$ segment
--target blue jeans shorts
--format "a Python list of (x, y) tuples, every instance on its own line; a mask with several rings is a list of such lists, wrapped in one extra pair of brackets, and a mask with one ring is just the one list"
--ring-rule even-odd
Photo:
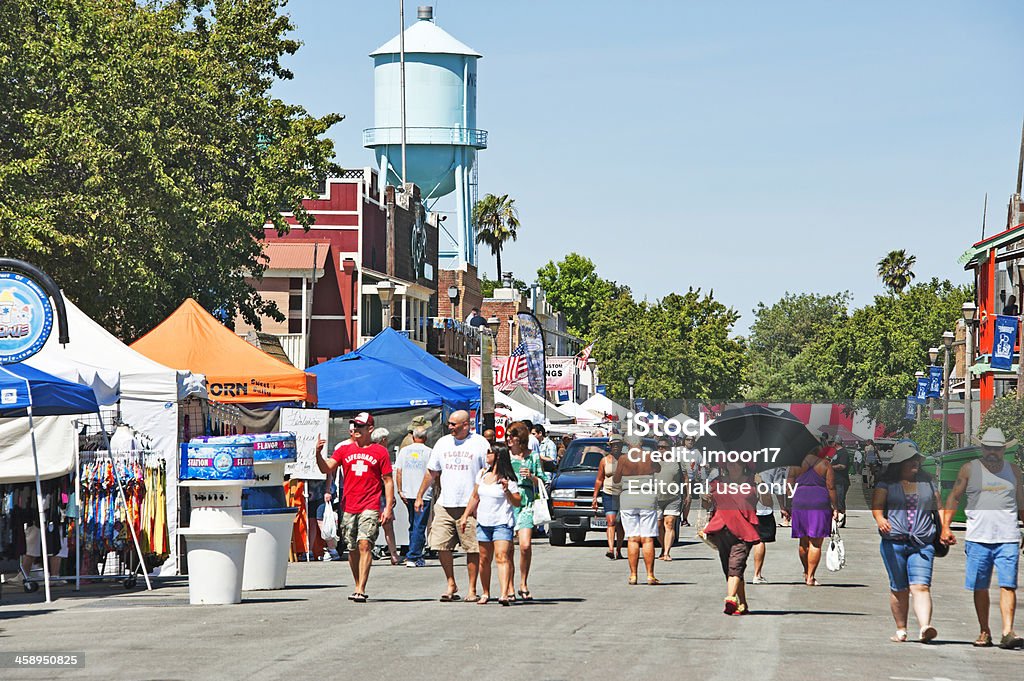
[(1017, 589), (1020, 543), (984, 543), (968, 541), (965, 544), (966, 558), (966, 569), (965, 588), (972, 591), (989, 589), (994, 567), (997, 573), (1000, 588)]
[(477, 542), (512, 541), (513, 537), (513, 530), (512, 526), (505, 525), (493, 526), (484, 526), (478, 524), (476, 530)]
[(614, 495), (610, 495), (602, 492), (601, 496), (604, 514), (607, 515), (617, 515), (619, 511), (620, 496)]
[(908, 590), (911, 584), (930, 586), (932, 576), (935, 550), (933, 545), (929, 544), (921, 546), (908, 543), (895, 542), (884, 539), (881, 542), (880, 552), (890, 580), (890, 589), (895, 592)]

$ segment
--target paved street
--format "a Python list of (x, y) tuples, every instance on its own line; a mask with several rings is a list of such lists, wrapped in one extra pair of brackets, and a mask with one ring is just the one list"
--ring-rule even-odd
[[(127, 592), (119, 585), (91, 586), (85, 595), (73, 595), (69, 587), (60, 586), (52, 607), (8, 586), (0, 611), (0, 651), (85, 651), (85, 668), (56, 673), (59, 678), (115, 679), (338, 678), (448, 679), (517, 678), (542, 679), (661, 678), (692, 673), (701, 679), (939, 679), (966, 680), (1020, 679), (1024, 652), (970, 647), (977, 632), (969, 596), (962, 588), (964, 556), (959, 546), (937, 564), (935, 582), (937, 642), (930, 646), (887, 642), (894, 629), (888, 610), (887, 583), (868, 514), (854, 514), (845, 535), (849, 566), (837, 575), (820, 569), (821, 588), (802, 586), (794, 541), (787, 538), (770, 547), (765, 573), (771, 584), (747, 587), (754, 616), (739, 618), (722, 616), (723, 581), (715, 555), (686, 529), (673, 563), (656, 563), (663, 587), (627, 586), (627, 563), (607, 561), (596, 538), (587, 545), (553, 548), (542, 542), (535, 548), (534, 604), (509, 607), (438, 603), (444, 584), (436, 562), (421, 570), (377, 565), (370, 576), (370, 603), (355, 606), (345, 599), (351, 583), (346, 563), (291, 564), (287, 590), (247, 594), (239, 606), (189, 607), (184, 580), (162, 585), (153, 592)], [(0, 679), (54, 678), (52, 670), (4, 670)], [(465, 571), (460, 561), (461, 589), (465, 593)]]

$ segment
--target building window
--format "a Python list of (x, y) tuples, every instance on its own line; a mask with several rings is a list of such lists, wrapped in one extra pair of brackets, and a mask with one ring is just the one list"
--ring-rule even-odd
[(302, 331), (302, 320), (299, 318), (288, 318), (288, 334), (300, 334)]

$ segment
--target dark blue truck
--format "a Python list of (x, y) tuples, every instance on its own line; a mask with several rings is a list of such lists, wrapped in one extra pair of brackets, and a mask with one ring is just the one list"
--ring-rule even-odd
[[(600, 494), (598, 498), (598, 509), (594, 510), (591, 505), (600, 462), (610, 451), (608, 438), (580, 438), (572, 441), (564, 453), (550, 484), (549, 501), (552, 518), (548, 531), (550, 544), (554, 546), (565, 546), (568, 538), (574, 543), (585, 543), (589, 531), (604, 532), (607, 526)], [(644, 449), (656, 449), (656, 441), (645, 439), (643, 445)]]

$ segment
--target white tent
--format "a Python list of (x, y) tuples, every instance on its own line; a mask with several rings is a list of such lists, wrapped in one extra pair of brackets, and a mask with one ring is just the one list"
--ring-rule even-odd
[(507, 395), (495, 389), (494, 394), (495, 404), (505, 404), (509, 409), (513, 421), (528, 420), (532, 422), (539, 423), (543, 422), (543, 415), (539, 412), (513, 399)]
[(627, 419), (628, 410), (604, 395), (598, 393), (593, 395), (580, 405), (582, 408), (593, 412), (600, 416), (606, 414), (613, 415), (623, 422)]
[(600, 423), (602, 419), (594, 412), (584, 408), (582, 406), (572, 402), (567, 402), (557, 406), (560, 411), (574, 417), (576, 424), (589, 425)]
[(91, 388), (99, 405), (108, 406), (116, 404), (120, 398), (120, 372), (115, 368), (109, 368), (79, 361), (72, 358), (52, 353), (43, 360), (38, 354), (26, 360), (25, 364), (59, 378)]
[(106, 367), (120, 372), (120, 404), (122, 421), (149, 439), (146, 447), (162, 454), (167, 462), (167, 517), (171, 554), (160, 570), (162, 574), (177, 574), (177, 526), (178, 504), (177, 486), (178, 460), (178, 402), (189, 396), (206, 397), (205, 379), (202, 375), (167, 367), (148, 358), (127, 346), (90, 318), (65, 297), (70, 341), (65, 347), (59, 343), (56, 334), (52, 334), (40, 352), (25, 363), (46, 372), (70, 364), (95, 368), (99, 374)]

